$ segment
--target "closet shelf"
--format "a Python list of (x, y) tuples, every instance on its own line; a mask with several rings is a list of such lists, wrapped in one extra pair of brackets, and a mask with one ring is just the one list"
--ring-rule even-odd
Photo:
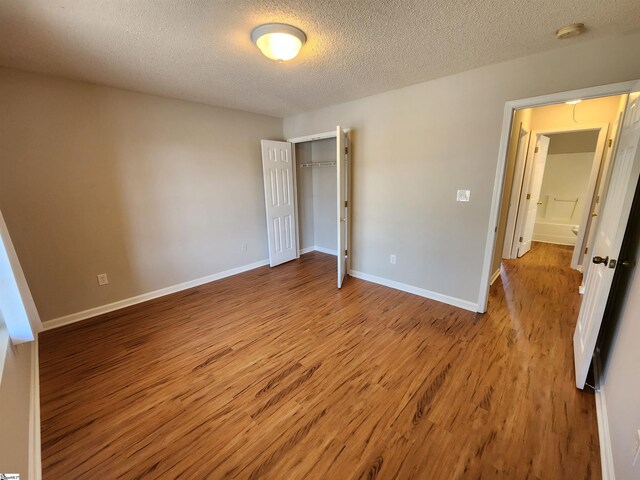
[(337, 162), (315, 162), (313, 163), (306, 163), (300, 164), (300, 167), (305, 168), (316, 167), (331, 166), (335, 166)]

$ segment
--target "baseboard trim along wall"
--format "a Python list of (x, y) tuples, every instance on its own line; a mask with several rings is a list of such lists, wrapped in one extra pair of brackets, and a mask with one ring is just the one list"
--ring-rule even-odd
[[(67, 325), (157, 298), (201, 285), (261, 267), (269, 264), (268, 259), (221, 272), (126, 299), (43, 322), (44, 331), (49, 330)], [(348, 273), (353, 277), (427, 298), (477, 313), (477, 304), (457, 298), (372, 275), (352, 270)], [(337, 255), (337, 251), (315, 246), (301, 249), (300, 254), (316, 251), (332, 255)]]
[(478, 312), (478, 305), (472, 302), (449, 296), (417, 287), (405, 284), (395, 281), (357, 271), (351, 270), (348, 274), (354, 277), (360, 279), (399, 290), (426, 298), (450, 305), (474, 312)]
[(595, 398), (597, 419), (599, 439), (601, 463), (602, 475), (602, 480), (615, 480), (615, 474), (611, 441), (605, 393), (601, 383), (602, 379), (601, 374), (601, 365), (599, 352), (594, 357), (594, 364), (595, 384), (597, 387), (595, 391)]
[(496, 280), (500, 277), (500, 273), (501, 271), (499, 267), (493, 274), (490, 280), (490, 286), (494, 284)]
[(307, 247), (300, 250), (300, 255), (301, 255), (315, 251), (335, 256), (337, 256), (337, 250), (333, 250), (318, 246), (313, 246), (311, 247)]
[(37, 336), (31, 350), (30, 408), (29, 429), (29, 479), (34, 480), (41, 480), (42, 476), (41, 451), (41, 434), (40, 405), (39, 372), (39, 364), (38, 341)]
[(48, 330), (71, 324), (80, 321), (117, 310), (140, 303), (201, 285), (261, 267), (269, 264), (269, 260), (265, 259), (254, 263), (231, 269), (154, 291), (108, 304), (50, 320), (43, 322), (44, 330)]

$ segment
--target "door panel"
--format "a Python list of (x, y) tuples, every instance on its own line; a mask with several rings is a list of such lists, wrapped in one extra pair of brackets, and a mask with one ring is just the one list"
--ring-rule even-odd
[(345, 132), (338, 126), (336, 132), (336, 140), (337, 150), (336, 154), (337, 176), (337, 216), (338, 246), (337, 250), (338, 278), (337, 282), (338, 288), (341, 288), (343, 283), (346, 272), (347, 241), (347, 213), (345, 204), (347, 183), (346, 152), (345, 150), (346, 142)]
[(529, 186), (527, 190), (527, 197), (525, 197), (523, 227), (521, 235), (522, 241), (518, 249), (518, 257), (521, 257), (530, 250), (537, 213), (539, 199), (545, 168), (550, 138), (539, 134), (536, 145), (536, 150), (534, 154)]
[(265, 205), (266, 209), (270, 265), (274, 266), (295, 259), (297, 254), (296, 243), (296, 236), (297, 228), (295, 218), (295, 207), (294, 198), (292, 148), (291, 143), (265, 140), (261, 140), (265, 197)]
[(596, 227), (594, 248), (591, 254), (604, 258), (608, 258), (610, 262), (591, 265), (588, 271), (585, 286), (585, 292), (574, 335), (574, 358), (577, 388), (583, 388), (586, 380), (605, 309), (625, 231), (640, 171), (640, 153), (638, 147), (640, 140), (640, 81), (630, 96), (625, 113), (606, 197), (603, 205), (601, 217)]

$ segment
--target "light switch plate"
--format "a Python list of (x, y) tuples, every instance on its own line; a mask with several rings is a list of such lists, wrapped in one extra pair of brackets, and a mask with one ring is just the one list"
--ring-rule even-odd
[(105, 273), (97, 275), (97, 277), (99, 286), (103, 286), (108, 284), (109, 282), (106, 272)]
[(460, 202), (469, 202), (470, 200), (470, 190), (457, 190), (457, 201)]

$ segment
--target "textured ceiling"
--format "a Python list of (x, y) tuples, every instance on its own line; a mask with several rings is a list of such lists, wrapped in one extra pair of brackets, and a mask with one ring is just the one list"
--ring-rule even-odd
[[(255, 112), (284, 116), (370, 95), (492, 63), (640, 28), (640, 0), (355, 0), (351, 1), (303, 0), (1, 0), (0, 5), (0, 65), (144, 92)], [(292, 23), (307, 32), (308, 40), (299, 57), (282, 65), (264, 58), (250, 40), (250, 32), (256, 25), (269, 22)], [(580, 20), (590, 29), (580, 38), (559, 41), (554, 38), (556, 28)]]

